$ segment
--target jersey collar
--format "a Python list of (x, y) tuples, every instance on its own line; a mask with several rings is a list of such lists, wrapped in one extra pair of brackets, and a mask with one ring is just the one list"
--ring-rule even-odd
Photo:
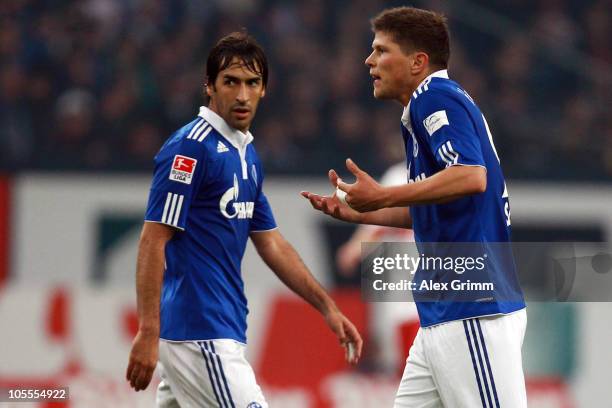
[(237, 149), (240, 149), (252, 142), (253, 138), (252, 134), (248, 131), (245, 133), (229, 126), (226, 121), (216, 113), (205, 106), (201, 106), (199, 112), (198, 116), (203, 118), (205, 120)]
[(411, 101), (409, 99), (408, 105), (404, 108), (403, 113), (401, 119), (402, 124), (408, 129), (411, 129), (410, 110), (410, 105)]
[(439, 70), (432, 73), (419, 84), (419, 86), (428, 79), (436, 77), (439, 78), (449, 79), (448, 70), (446, 69), (442, 69), (444, 70)]
[[(417, 87), (417, 88), (421, 86), (424, 82), (431, 79), (435, 77), (440, 78), (449, 79), (448, 72), (447, 68), (442, 70), (439, 70), (432, 73), (423, 80)], [(411, 129), (410, 112), (410, 100), (408, 104), (404, 109), (401, 119), (402, 122), (406, 128)]]

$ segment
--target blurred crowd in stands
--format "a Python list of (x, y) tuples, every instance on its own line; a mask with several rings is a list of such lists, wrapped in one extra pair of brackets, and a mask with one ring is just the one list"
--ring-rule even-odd
[[(404, 3), (395, 1), (357, 0), (78, 0), (4, 0), (0, 2), (0, 168), (10, 171), (37, 170), (152, 171), (152, 158), (170, 133), (193, 118), (203, 101), (204, 68), (207, 52), (220, 36), (244, 27), (261, 42), (268, 54), (271, 69), (269, 88), (253, 127), (255, 142), (269, 174), (314, 174), (323, 176), (330, 167), (341, 167), (345, 157), (352, 157), (361, 167), (377, 175), (404, 155), (399, 131), (402, 106), (373, 99), (371, 79), (363, 62), (372, 42), (368, 19), (384, 8)], [(431, 8), (448, 15), (453, 37), (450, 75), (464, 86), (485, 113), (508, 178), (612, 180), (612, 9), (608, 0), (498, 0), (412, 1), (412, 5)]]

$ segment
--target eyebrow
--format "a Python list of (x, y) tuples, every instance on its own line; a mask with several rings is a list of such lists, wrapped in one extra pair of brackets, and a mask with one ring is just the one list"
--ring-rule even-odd
[[(241, 79), (235, 76), (228, 74), (224, 74), (223, 78), (227, 80), (233, 80), (238, 82), (242, 80)], [(259, 81), (263, 80), (261, 76), (253, 76), (251, 77), (246, 78), (243, 80), (247, 82), (250, 81), (255, 81), (255, 80)]]

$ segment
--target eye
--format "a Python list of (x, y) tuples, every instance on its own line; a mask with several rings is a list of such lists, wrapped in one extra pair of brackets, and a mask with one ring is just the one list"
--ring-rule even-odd
[(236, 83), (236, 81), (232, 78), (225, 78), (224, 83), (226, 85), (235, 85)]
[(253, 79), (248, 81), (248, 85), (252, 87), (257, 87), (259, 85), (260, 81), (259, 79)]

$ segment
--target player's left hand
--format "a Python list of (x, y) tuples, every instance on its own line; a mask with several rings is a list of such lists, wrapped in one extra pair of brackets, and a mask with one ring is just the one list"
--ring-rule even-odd
[(361, 169), (349, 158), (346, 161), (346, 168), (356, 177), (356, 181), (352, 184), (346, 183), (339, 179), (337, 185), (338, 188), (346, 193), (345, 201), (350, 207), (359, 212), (365, 212), (377, 210), (385, 207), (385, 188), (375, 181), (371, 176)]
[(132, 348), (130, 353), (128, 366), (126, 372), (126, 379), (130, 382), (130, 386), (137, 391), (145, 390), (151, 381), (158, 359), (158, 348), (159, 338), (157, 334), (153, 335), (139, 331), (133, 342)]
[[(338, 310), (336, 309), (326, 314), (325, 319), (328, 325), (338, 338), (341, 345), (346, 348), (346, 359), (349, 364), (357, 364), (361, 355), (363, 344), (362, 339), (358, 331), (351, 321)], [(351, 353), (351, 347), (355, 351)]]

